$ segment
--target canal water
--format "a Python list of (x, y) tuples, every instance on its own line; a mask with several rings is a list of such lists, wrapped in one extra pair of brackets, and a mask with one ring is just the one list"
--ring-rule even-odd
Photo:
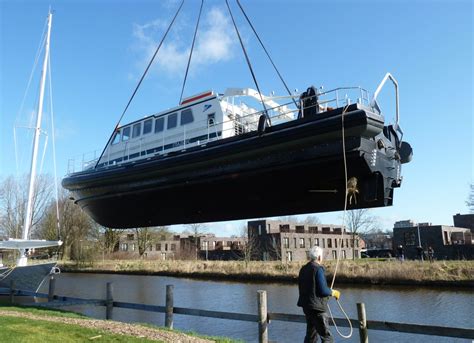
[[(63, 273), (57, 276), (56, 294), (84, 298), (105, 298), (106, 282), (113, 282), (114, 292), (114, 300), (164, 306), (165, 302), (166, 285), (174, 285), (174, 305), (178, 307), (257, 314), (257, 290), (267, 290), (268, 312), (302, 314), (301, 309), (296, 306), (298, 291), (296, 285), (273, 283), (256, 283), (218, 282), (158, 276), (140, 276), (97, 274)], [(346, 285), (337, 285), (337, 289), (341, 290), (341, 301), (350, 318), (357, 318), (356, 302), (365, 303), (368, 320), (386, 321), (470, 328), (474, 327), (474, 304), (473, 291), (468, 289), (404, 287), (387, 287), (373, 286), (357, 287)], [(258, 342), (257, 323), (179, 315), (174, 315), (174, 328), (209, 335), (227, 336), (249, 342)], [(369, 330), (370, 342), (469, 342), (469, 340), (420, 335), (406, 334)], [(305, 324), (272, 321), (269, 326), (269, 340), (276, 342), (303, 342), (305, 333)], [(164, 326), (164, 314), (115, 308), (113, 313), (114, 319), (119, 321), (148, 323)], [(105, 318), (105, 307), (76, 306), (67, 308), (95, 318)], [(358, 331), (355, 329), (351, 339), (341, 339), (331, 327), (337, 342), (358, 342)], [(343, 317), (332, 299), (330, 303), (335, 317)], [(47, 293), (47, 283), (39, 291)], [(341, 328), (342, 333), (347, 333), (350, 328)]]

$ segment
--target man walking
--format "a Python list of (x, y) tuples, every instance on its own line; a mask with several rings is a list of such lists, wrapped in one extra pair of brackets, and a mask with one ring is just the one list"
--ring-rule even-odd
[(300, 269), (298, 280), (299, 286), (299, 297), (297, 305), (302, 308), (306, 318), (307, 328), (304, 343), (316, 343), (319, 333), (322, 342), (334, 342), (333, 338), (329, 330), (329, 326), (327, 312), (327, 307), (328, 297), (332, 296), (339, 300), (340, 295), (340, 291), (329, 289), (325, 276), (325, 268), (321, 265), (323, 258), (323, 249), (317, 246), (313, 246), (309, 251), (310, 261)]

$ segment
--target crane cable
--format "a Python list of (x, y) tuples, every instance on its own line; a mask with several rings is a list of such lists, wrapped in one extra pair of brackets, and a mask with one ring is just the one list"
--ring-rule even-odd
[(141, 84), (145, 77), (155, 58), (162, 45), (177, 17), (184, 3), (184, 0), (182, 0), (180, 5), (173, 18), (166, 31), (154, 53), (144, 72), (139, 81), (126, 106), (119, 119), (105, 147), (102, 151), (96, 163), (94, 168), (98, 168), (97, 167), (106, 150), (114, 136), (117, 130), (122, 119), (129, 107)]
[[(341, 114), (342, 138), (343, 159), (344, 165), (345, 187), (345, 197), (343, 214), (342, 223), (340, 243), (338, 249), (335, 268), (330, 288), (333, 288), (336, 276), (340, 258), (343, 240), (344, 234), (345, 219), (347, 210), (347, 203), (348, 189), (347, 184), (348, 180), (347, 171), (347, 163), (345, 145), (345, 140), (344, 117), (346, 112), (348, 108), (349, 104), (347, 104), (343, 110)], [(350, 330), (348, 335), (345, 335), (340, 332), (328, 303), (328, 308), (332, 322), (337, 332), (341, 337), (346, 339), (351, 337), (353, 332), (353, 328), (352, 323), (346, 312), (344, 310), (339, 300), (337, 298), (336, 301), (341, 311), (349, 324)]]
[(201, 17), (202, 10), (204, 2), (204, 0), (201, 0), (201, 4), (194, 34), (189, 56), (186, 69), (185, 76), (183, 82), (180, 98), (179, 104), (181, 104), (183, 96), (184, 89), (186, 84), (187, 77), (192, 56), (194, 48), (196, 38), (199, 25)]
[(249, 25), (252, 29), (255, 35), (267, 56), (272, 65), (279, 77), (284, 86), (296, 107), (298, 107), (298, 106), (288, 87), (286, 83), (272, 59), (265, 46), (259, 36), (257, 32), (249, 18), (243, 8), (240, 2), (240, 0), (237, 0), (237, 3), (247, 21)]
[(263, 106), (266, 119), (269, 125), (270, 123), (271, 125), (271, 121), (265, 104), (255, 75), (249, 58), (241, 37), (233, 15), (231, 9), (229, 5), (228, 0), (226, 0), (226, 4), (236, 32), (243, 52), (245, 56), (247, 64), (260, 97), (260, 100)]

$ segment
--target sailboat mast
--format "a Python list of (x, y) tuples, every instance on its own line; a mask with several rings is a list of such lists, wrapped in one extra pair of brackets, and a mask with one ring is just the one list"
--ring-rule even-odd
[(43, 65), (40, 83), (40, 92), (37, 113), (37, 117), (34, 136), (32, 156), (30, 172), (29, 187), (27, 209), (24, 223), (22, 239), (27, 240), (32, 223), (33, 202), (36, 174), (37, 157), (39, 144), (39, 140), (41, 132), (41, 126), (43, 106), (44, 94), (48, 63), (49, 58), (50, 38), (52, 19), (51, 10), (48, 14), (47, 33), (45, 45), (45, 49)]

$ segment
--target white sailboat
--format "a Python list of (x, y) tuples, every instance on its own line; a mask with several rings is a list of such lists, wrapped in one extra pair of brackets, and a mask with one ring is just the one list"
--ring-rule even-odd
[(51, 10), (48, 14), (47, 27), (47, 32), (44, 51), (44, 57), (40, 83), (40, 88), (38, 106), (36, 116), (36, 125), (34, 129), (33, 147), (31, 159), (30, 173), (28, 193), (28, 200), (22, 235), (22, 239), (9, 239), (5, 241), (0, 241), (0, 251), (5, 250), (18, 250), (20, 253), (15, 266), (9, 267), (2, 266), (0, 260), (0, 288), (9, 287), (13, 280), (16, 289), (31, 291), (37, 291), (43, 280), (51, 271), (55, 269), (56, 262), (51, 262), (32, 264), (28, 264), (28, 253), (33, 249), (58, 246), (62, 245), (62, 241), (30, 240), (29, 235), (32, 224), (33, 203), (36, 175), (38, 150), (41, 131), (41, 126), (46, 77), (48, 69), (52, 15)]

